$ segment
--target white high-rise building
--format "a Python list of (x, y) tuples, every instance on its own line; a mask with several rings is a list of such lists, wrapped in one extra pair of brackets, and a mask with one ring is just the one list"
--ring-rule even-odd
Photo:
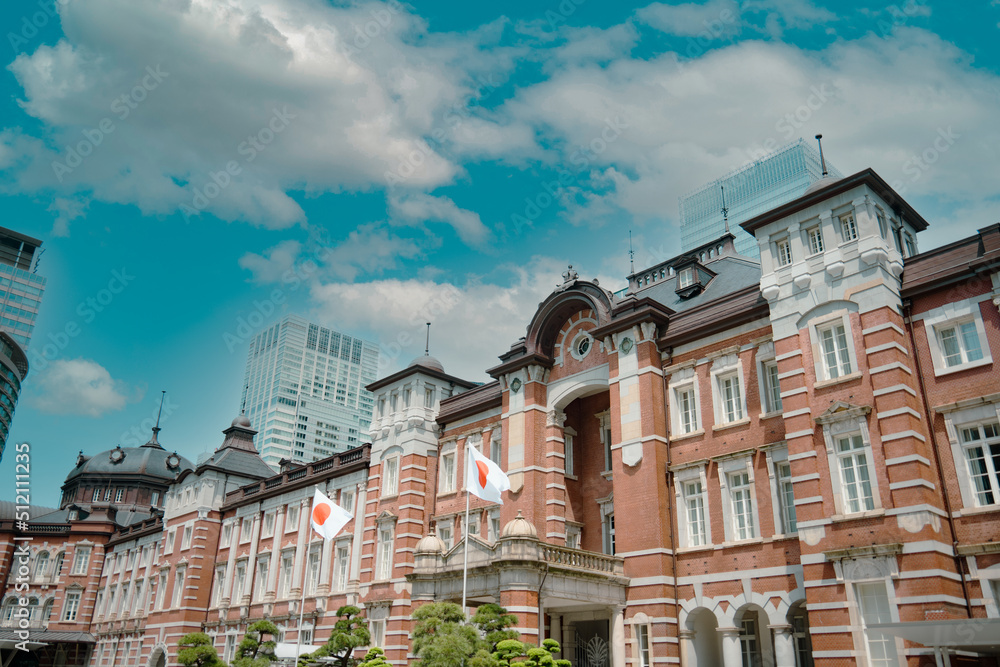
[(377, 345), (309, 322), (299, 316), (289, 315), (253, 338), (250, 343), (244, 383), (246, 414), (258, 435), (255, 443), (262, 458), (275, 469), (283, 458), (306, 463), (360, 445), (372, 421), (373, 395), (364, 387), (376, 379), (379, 351)]

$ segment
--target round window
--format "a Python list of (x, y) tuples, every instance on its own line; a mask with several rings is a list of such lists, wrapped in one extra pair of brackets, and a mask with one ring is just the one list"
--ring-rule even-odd
[(590, 337), (583, 337), (578, 341), (577, 346), (577, 352), (580, 357), (585, 356), (589, 351), (591, 344)]

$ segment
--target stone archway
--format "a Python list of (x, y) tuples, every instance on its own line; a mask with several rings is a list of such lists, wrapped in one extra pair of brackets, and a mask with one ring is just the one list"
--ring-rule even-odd
[(166, 667), (166, 650), (162, 645), (158, 645), (152, 650), (148, 663), (148, 667)]

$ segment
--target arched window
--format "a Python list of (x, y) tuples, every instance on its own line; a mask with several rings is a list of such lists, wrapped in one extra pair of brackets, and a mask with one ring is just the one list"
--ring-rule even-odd
[(6, 602), (3, 608), (3, 620), (5, 623), (10, 621), (13, 619), (13, 615), (15, 603), (15, 599), (11, 598), (6, 601)]
[(65, 557), (65, 552), (60, 552), (57, 556), (55, 562), (52, 572), (53, 578), (57, 579), (61, 574), (62, 567)]
[(44, 605), (42, 609), (41, 620), (47, 623), (51, 618), (52, 613), (54, 606), (54, 599), (49, 599)]
[(34, 597), (30, 598), (28, 607), (29, 613), (29, 622), (32, 622), (38, 620), (39, 604), (39, 599)]
[(49, 552), (45, 551), (41, 551), (36, 557), (34, 576), (36, 580), (45, 580), (49, 575), (49, 570), (51, 563)]

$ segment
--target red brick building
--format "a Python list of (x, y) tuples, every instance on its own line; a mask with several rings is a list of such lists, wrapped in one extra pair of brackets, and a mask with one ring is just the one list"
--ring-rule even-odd
[[(377, 400), (370, 445), (276, 475), (258, 459), (246, 421), (235, 421), (212, 459), (177, 470), (164, 490), (164, 510), (129, 516), (76, 481), (57, 540), (33, 526), (33, 559), (58, 547), (67, 553), (47, 611), (34, 618), (50, 632), (79, 632), (92, 637), (75, 664), (154, 667), (176, 664), (176, 640), (187, 631), (206, 630), (227, 660), (248, 623), (267, 616), (280, 626), (284, 644), (322, 644), (342, 603), (364, 607), (375, 639), (394, 664), (408, 664), (412, 610), (430, 600), (461, 600), (467, 534), (469, 605), (497, 601), (519, 617), (519, 630), (528, 638), (557, 638), (574, 664), (591, 667), (711, 666), (994, 665), (1000, 642), (1000, 384), (991, 354), (1000, 351), (1000, 224), (935, 250), (917, 253), (917, 236), (929, 224), (873, 171), (820, 181), (801, 197), (742, 224), (759, 242), (760, 260), (736, 254), (731, 235), (628, 276), (629, 288), (617, 295), (569, 270), (481, 386), (452, 376), (431, 356), (369, 386)], [(466, 527), (463, 462), (471, 446), (505, 468), (513, 486), (502, 507), (474, 499)], [(356, 515), (339, 539), (324, 543), (308, 531), (308, 504), (317, 486)], [(85, 574), (67, 574), (76, 543), (93, 549)], [(14, 560), (12, 521), (0, 523), (8, 573)], [(68, 622), (66, 590), (79, 594), (79, 620)]]

